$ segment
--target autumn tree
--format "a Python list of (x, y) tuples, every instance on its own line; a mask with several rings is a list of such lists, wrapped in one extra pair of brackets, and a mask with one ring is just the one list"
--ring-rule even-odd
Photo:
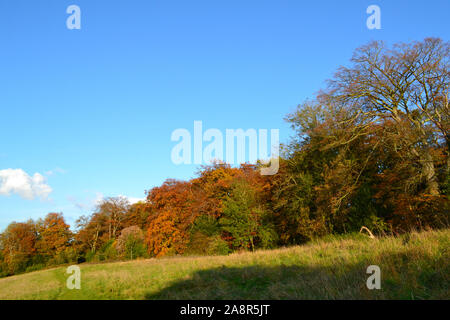
[[(199, 254), (226, 254), (232, 245), (233, 238), (230, 233), (224, 230), (219, 221), (224, 215), (225, 202), (228, 201), (234, 185), (237, 180), (245, 180), (255, 193), (258, 194), (258, 199), (262, 202), (270, 200), (270, 188), (269, 177), (260, 174), (256, 165), (244, 164), (237, 168), (221, 162), (215, 162), (210, 165), (201, 167), (197, 178), (191, 180), (193, 190), (196, 195), (191, 207), (196, 217), (190, 228), (190, 239), (188, 247), (190, 253)], [(228, 245), (225, 245), (225, 240)]]
[(151, 213), (152, 206), (149, 203), (141, 201), (143, 202), (138, 202), (130, 205), (128, 210), (122, 221), (122, 225), (124, 228), (133, 226), (137, 226), (143, 230), (147, 229), (148, 218)]
[(103, 199), (98, 206), (97, 213), (106, 217), (106, 221), (108, 229), (108, 240), (116, 239), (120, 230), (121, 230), (123, 221), (128, 213), (130, 206), (128, 199), (124, 197), (108, 197), (110, 198)]
[(32, 263), (32, 260), (37, 251), (36, 244), (38, 237), (37, 229), (34, 221), (30, 220), (24, 223), (17, 223), (15, 222), (11, 223), (1, 235), (2, 253), (4, 261), (7, 265), (9, 274), (13, 274), (25, 271)]
[(90, 252), (94, 253), (108, 240), (109, 234), (109, 224), (106, 215), (96, 212), (89, 216), (83, 216), (79, 217), (76, 221), (76, 233), (75, 237), (77, 249), (78, 251), (83, 253)]
[[(308, 200), (299, 206), (311, 225), (321, 225), (324, 232), (348, 232), (352, 222), (354, 227), (370, 218), (378, 228), (384, 229), (383, 223), (388, 222), (399, 228), (401, 221), (409, 221), (402, 226), (422, 226), (425, 219), (417, 212), (430, 210), (443, 216), (448, 199), (443, 198), (441, 186), (448, 175), (448, 99), (449, 77), (448, 69), (449, 45), (438, 39), (426, 39), (422, 42), (395, 45), (392, 49), (387, 49), (381, 42), (375, 42), (356, 50), (351, 67), (341, 67), (329, 83), (329, 87), (318, 95), (316, 99), (300, 105), (297, 111), (286, 117), (298, 134), (288, 147), (286, 159), (290, 178), (282, 177), (278, 190), (286, 190), (289, 185), (292, 193), (310, 184), (309, 191), (295, 198)], [(280, 209), (284, 210), (297, 200), (285, 200)], [(304, 165), (308, 158), (315, 159), (315, 164)], [(310, 177), (298, 187), (300, 181), (296, 177)], [(439, 204), (430, 207), (430, 202)], [(400, 221), (395, 216), (404, 216)]]
[(195, 218), (195, 213), (190, 209), (194, 198), (190, 182), (184, 182), (170, 179), (165, 181), (161, 187), (156, 187), (149, 191), (147, 198), (147, 202), (152, 205), (151, 214), (148, 219), (148, 228), (146, 236), (146, 242), (150, 255), (161, 256), (168, 254), (184, 253), (188, 240), (188, 228)]
[(213, 217), (218, 218), (222, 215), (223, 205), (223, 201), (226, 197), (231, 187), (232, 182), (235, 177), (241, 174), (240, 170), (237, 168), (233, 168), (228, 164), (217, 161), (209, 165), (201, 166), (197, 173), (198, 178), (191, 179), (192, 187), (196, 195), (196, 199), (194, 211), (199, 215), (205, 214), (215, 216)]
[(38, 225), (39, 240), (37, 244), (40, 253), (50, 257), (60, 254), (71, 246), (73, 234), (70, 230), (70, 226), (66, 223), (62, 213), (50, 213), (42, 220), (38, 221), (37, 225)]
[(400, 149), (406, 149), (410, 156), (421, 168), (420, 173), (422, 181), (425, 185), (425, 192), (433, 196), (439, 195), (439, 189), (434, 159), (431, 150), (444, 142), (449, 149), (450, 112), (449, 105), (449, 89), (450, 83), (449, 62), (450, 44), (439, 39), (428, 38), (423, 41), (406, 44), (397, 44), (390, 49), (386, 48), (382, 42), (374, 42), (357, 50), (352, 59), (353, 66), (347, 67), (341, 67), (331, 81), (329, 90), (320, 97), (321, 102), (331, 105), (338, 110), (344, 108), (348, 116), (344, 120), (356, 128), (348, 138), (352, 139), (360, 134), (367, 134), (366, 128), (375, 123), (387, 120), (393, 120), (397, 125), (397, 130), (398, 139), (396, 147)]
[(130, 259), (131, 259), (145, 255), (144, 240), (144, 234), (142, 230), (137, 226), (130, 226), (122, 230), (120, 235), (117, 240), (117, 244), (116, 246), (119, 253)]

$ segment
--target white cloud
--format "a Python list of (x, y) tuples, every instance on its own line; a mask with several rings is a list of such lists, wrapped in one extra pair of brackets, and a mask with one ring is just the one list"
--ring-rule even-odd
[(93, 203), (97, 206), (101, 204), (104, 199), (104, 197), (103, 193), (99, 192), (96, 192), (96, 196), (94, 200), (93, 199)]
[[(124, 198), (127, 199), (130, 204), (134, 204), (138, 202), (145, 202), (146, 199), (145, 198), (141, 198), (131, 197), (120, 194), (116, 197)], [(104, 197), (102, 193), (97, 193), (96, 203), (99, 204), (104, 200)]]
[[(83, 211), (88, 210), (92, 210), (102, 203), (102, 201), (106, 198), (103, 193), (99, 192), (95, 192), (95, 196), (85, 197), (85, 198), (81, 200), (76, 198), (72, 196), (70, 196), (67, 198), (74, 206)], [(130, 204), (134, 204), (141, 201), (145, 203), (146, 198), (143, 198), (129, 197), (121, 194), (116, 197), (119, 197), (124, 198), (128, 200)]]
[(146, 199), (144, 198), (140, 198), (132, 197), (122, 196), (126, 198), (127, 198), (130, 203), (130, 204), (134, 204), (138, 202), (145, 202)]
[(95, 197), (93, 196), (89, 196), (85, 197), (82, 199), (77, 198), (73, 196), (70, 196), (66, 199), (70, 202), (76, 207), (81, 210), (93, 210), (96, 206), (100, 204), (104, 197), (102, 193), (98, 192), (95, 193)]
[(21, 169), (5, 169), (0, 171), (0, 196), (9, 196), (12, 194), (17, 194), (21, 197), (28, 200), (32, 200), (37, 197), (45, 200), (52, 191), (52, 188), (47, 184), (44, 176), (39, 173), (36, 173), (32, 176), (28, 175), (26, 172)]
[(48, 176), (50, 176), (56, 174), (65, 174), (66, 172), (67, 171), (61, 168), (58, 167), (52, 170), (46, 171), (44, 174)]

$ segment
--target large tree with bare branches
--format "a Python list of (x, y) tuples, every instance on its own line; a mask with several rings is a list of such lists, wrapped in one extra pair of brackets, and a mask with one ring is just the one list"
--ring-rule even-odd
[(283, 221), (292, 221), (289, 228), (294, 237), (295, 232), (305, 235), (309, 233), (343, 231), (358, 227), (358, 223), (367, 223), (370, 219), (383, 228), (383, 220), (401, 229), (422, 226), (427, 223), (436, 225), (436, 221), (447, 221), (448, 198), (444, 195), (449, 174), (449, 87), (450, 83), (449, 66), (450, 44), (439, 39), (428, 38), (423, 41), (406, 44), (397, 44), (390, 48), (381, 42), (373, 42), (356, 50), (350, 64), (339, 68), (324, 90), (320, 91), (316, 98), (305, 102), (286, 118), (298, 133), (286, 149), (284, 166), (281, 177), (277, 179), (277, 197), (285, 200), (277, 202)]
[(412, 158), (420, 164), (422, 180), (427, 184), (427, 193), (434, 195), (439, 194), (435, 165), (430, 149), (443, 143), (449, 148), (450, 142), (449, 123), (449, 87), (450, 83), (449, 62), (450, 44), (439, 39), (429, 38), (421, 42), (394, 45), (392, 49), (387, 48), (382, 42), (373, 42), (357, 50), (352, 59), (352, 65), (348, 67), (341, 67), (329, 83), (329, 89), (319, 96), (319, 102), (329, 105), (336, 111), (345, 110), (345, 117), (340, 120), (355, 128), (346, 139), (352, 139), (358, 135), (370, 133), (368, 129), (372, 124), (392, 120), (398, 124), (396, 134), (398, 138), (396, 148), (406, 148)]

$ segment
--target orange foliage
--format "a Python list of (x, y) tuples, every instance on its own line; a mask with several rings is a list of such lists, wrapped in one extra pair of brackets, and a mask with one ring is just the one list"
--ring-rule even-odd
[(72, 235), (71, 231), (69, 230), (70, 226), (66, 224), (63, 216), (61, 213), (49, 213), (45, 218), (39, 225), (39, 229), (40, 239), (38, 243), (39, 251), (44, 254), (51, 256), (59, 253), (69, 246), (71, 241)]
[(182, 253), (185, 249), (187, 241), (187, 229), (195, 217), (191, 209), (191, 204), (194, 199), (190, 182), (184, 182), (173, 180), (168, 180), (160, 187), (153, 188), (148, 194), (147, 200), (151, 207), (152, 213), (149, 217), (149, 223), (146, 238), (149, 253), (158, 256), (162, 256), (170, 252), (177, 253)]

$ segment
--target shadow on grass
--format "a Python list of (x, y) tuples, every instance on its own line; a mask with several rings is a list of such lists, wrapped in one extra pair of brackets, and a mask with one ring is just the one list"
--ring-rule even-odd
[[(263, 266), (257, 265), (245, 267), (222, 267), (198, 271), (186, 278), (172, 283), (167, 287), (155, 293), (146, 294), (147, 299), (187, 300), (256, 299), (373, 299), (448, 299), (448, 279), (449, 266), (448, 262), (440, 261), (424, 255), (419, 268), (416, 260), (407, 252), (386, 254), (378, 258), (378, 263), (370, 259), (363, 259), (355, 264), (342, 264), (338, 261), (331, 266), (299, 266), (295, 265)], [(366, 285), (367, 278), (371, 275), (366, 273), (367, 267), (373, 264), (379, 265), (382, 271), (381, 280), (381, 290), (369, 290)]]
[(345, 298), (362, 298), (360, 291), (368, 291), (365, 284), (366, 280), (365, 267), (361, 266), (346, 274), (336, 274), (337, 271), (332, 268), (311, 268), (296, 266), (278, 266), (274, 267), (260, 266), (252, 266), (248, 267), (223, 267), (198, 271), (188, 278), (174, 283), (155, 294), (147, 294), (147, 299), (227, 299), (322, 299)]

